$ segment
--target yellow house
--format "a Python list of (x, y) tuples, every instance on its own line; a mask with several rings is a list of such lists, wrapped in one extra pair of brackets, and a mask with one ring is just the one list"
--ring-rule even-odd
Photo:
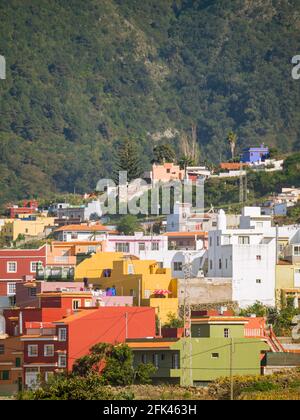
[(45, 228), (49, 227), (54, 225), (54, 217), (40, 217), (35, 220), (13, 219), (3, 225), (1, 232), (1, 234), (7, 242), (14, 241), (21, 235), (27, 237), (37, 237), (44, 233)]
[(125, 296), (133, 296), (133, 301), (135, 306), (150, 306), (157, 309), (157, 314), (163, 324), (168, 320), (168, 313), (178, 314), (177, 279), (172, 278), (170, 269), (160, 268), (155, 260), (140, 260), (135, 257), (131, 257), (125, 256), (121, 253), (104, 253), (96, 253), (90, 258), (85, 260), (75, 268), (75, 281), (81, 281), (85, 278), (95, 286), (104, 289), (109, 288), (114, 286), (118, 295)]
[(292, 297), (290, 298), (298, 299), (300, 306), (300, 264), (294, 264), (290, 261), (281, 260), (276, 266), (276, 305), (280, 308), (283, 302), (286, 302), (287, 298)]

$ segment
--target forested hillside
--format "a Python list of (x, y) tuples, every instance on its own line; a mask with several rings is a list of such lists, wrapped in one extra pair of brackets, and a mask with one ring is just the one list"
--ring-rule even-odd
[(74, 191), (81, 192), (93, 189), (99, 177), (110, 176), (113, 169), (113, 153), (119, 141), (130, 138), (137, 142), (142, 164), (145, 170), (151, 161), (153, 146), (162, 142), (172, 143), (179, 155), (183, 136), (190, 136), (191, 126), (195, 126), (202, 160), (218, 161), (230, 157), (227, 135), (231, 129), (238, 135), (238, 152), (246, 145), (264, 142), (286, 152), (300, 149), (300, 81), (293, 80), (291, 58), (300, 52), (300, 4), (297, 0), (48, 0), (0, 0), (0, 54), (7, 58), (7, 79), (0, 81), (0, 202), (32, 195), (44, 195), (52, 191)]

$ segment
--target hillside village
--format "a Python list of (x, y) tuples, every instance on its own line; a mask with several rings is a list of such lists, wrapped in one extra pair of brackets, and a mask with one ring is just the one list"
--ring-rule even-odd
[[(126, 345), (133, 354), (133, 369), (152, 364), (151, 382), (155, 385), (206, 386), (222, 377), (268, 375), (300, 366), (300, 349), (298, 328), (300, 295), (300, 225), (278, 223), (277, 215), (283, 220), (291, 207), (297, 206), (300, 199), (300, 186), (283, 188), (281, 193), (272, 196), (260, 206), (242, 204), (240, 213), (230, 213), (212, 207), (206, 211), (194, 209), (190, 203), (176, 202), (170, 215), (141, 219), (124, 216), (123, 224), (103, 215), (101, 198), (94, 194), (85, 194), (86, 204), (75, 205), (65, 202), (54, 202), (46, 208), (40, 206), (38, 200), (24, 200), (23, 205), (9, 204), (0, 223), (2, 248), (0, 254), (0, 395), (13, 395), (23, 390), (33, 390), (57, 373), (74, 371), (78, 360), (89, 355), (92, 347), (104, 343), (114, 346)], [(165, 185), (173, 181), (204, 182), (212, 176), (243, 178), (246, 166), (261, 171), (283, 171), (283, 161), (271, 160), (266, 145), (245, 150), (240, 163), (223, 162), (218, 176), (204, 166), (187, 166), (183, 169), (172, 162), (153, 163), (152, 172), (143, 175), (148, 184), (142, 193), (150, 191), (158, 184)], [(131, 199), (142, 192), (138, 189), (131, 191)]]

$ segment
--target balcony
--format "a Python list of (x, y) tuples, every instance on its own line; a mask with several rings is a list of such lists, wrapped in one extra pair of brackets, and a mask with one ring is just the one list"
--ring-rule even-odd
[(62, 266), (61, 267), (57, 266), (48, 266), (45, 268), (38, 268), (36, 276), (37, 281), (38, 280), (53, 281), (74, 281), (74, 267)]
[(63, 265), (68, 266), (75, 266), (76, 264), (76, 256), (49, 256), (47, 260), (49, 266)]

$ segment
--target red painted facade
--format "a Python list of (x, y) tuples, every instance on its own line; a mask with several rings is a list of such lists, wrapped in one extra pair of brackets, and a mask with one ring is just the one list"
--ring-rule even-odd
[[(24, 343), (24, 367), (25, 383), (29, 381), (28, 376), (32, 373), (32, 368), (37, 369), (39, 375), (44, 376), (45, 372), (49, 373), (61, 370), (66, 370), (71, 371), (75, 360), (88, 353), (90, 348), (96, 343), (105, 342), (113, 344), (125, 342), (126, 338), (142, 338), (155, 336), (155, 309), (142, 307), (100, 307), (102, 308), (83, 309), (72, 315), (55, 321), (50, 325), (45, 323), (45, 317), (41, 324), (26, 323), (26, 333), (20, 338)], [(45, 355), (46, 350), (45, 346), (53, 345), (53, 353), (50, 357)], [(36, 346), (34, 348), (37, 353), (34, 357), (30, 356), (31, 346)], [(61, 357), (66, 357), (66, 366), (61, 366)], [(65, 333), (65, 340), (61, 339), (61, 328)], [(51, 309), (41, 309), (46, 313)]]
[(28, 215), (36, 213), (38, 209), (38, 202), (35, 200), (28, 200), (30, 201), (24, 200), (23, 205), (23, 207), (19, 207), (17, 206), (13, 207), (9, 207), (10, 218), (15, 218), (19, 216), (20, 215), (28, 214)]
[(38, 249), (29, 250), (23, 249), (0, 249), (0, 296), (8, 296), (8, 284), (20, 282), (35, 278), (36, 274), (33, 263), (41, 262), (45, 267), (46, 263), (46, 245), (45, 245)]

